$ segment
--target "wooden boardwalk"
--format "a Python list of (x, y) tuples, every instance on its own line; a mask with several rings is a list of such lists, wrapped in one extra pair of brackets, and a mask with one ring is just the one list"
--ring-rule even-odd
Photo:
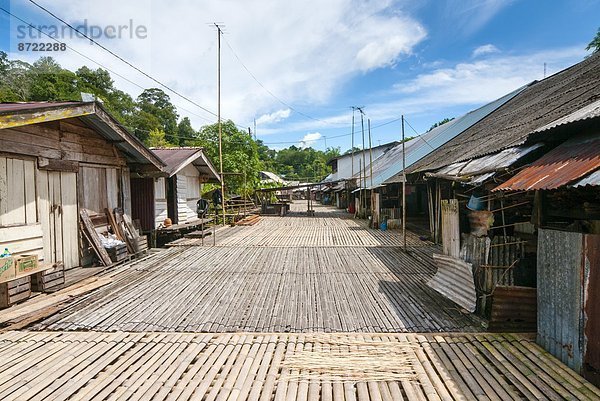
[[(434, 400), (600, 400), (600, 391), (575, 374), (527, 338), (509, 335), (416, 335), (350, 334), (340, 335), (314, 334), (310, 335), (239, 333), (234, 334), (54, 332), (9, 332), (0, 335), (0, 399), (7, 400), (246, 400), (349, 401)], [(369, 358), (368, 368), (358, 369), (352, 365), (365, 356)], [(404, 355), (402, 362), (396, 362), (389, 356)], [(320, 370), (307, 368), (319, 363)]]
[(410, 234), (408, 254), (401, 251), (398, 231), (374, 231), (330, 208), (319, 208), (318, 217), (303, 217), (297, 204), (289, 217), (266, 217), (252, 227), (219, 228), (216, 247), (209, 238), (203, 246), (178, 246), (101, 275), (105, 285), (73, 301), (61, 311), (34, 326), (32, 331), (8, 331), (0, 334), (0, 400), (132, 400), (281, 401), (510, 400), (600, 400), (600, 391), (537, 346), (530, 336), (481, 333), (481, 322), (424, 284), (435, 272), (431, 255), (439, 248)]
[(248, 331), (257, 332), (417, 332), (478, 331), (478, 321), (425, 284), (436, 270), (419, 252), (408, 256), (396, 247), (292, 247), (288, 248), (227, 246), (223, 247), (190, 247), (170, 249), (142, 262), (131, 265), (114, 275), (112, 283), (81, 299), (60, 313), (36, 326), (39, 330), (92, 330), (218, 332)]

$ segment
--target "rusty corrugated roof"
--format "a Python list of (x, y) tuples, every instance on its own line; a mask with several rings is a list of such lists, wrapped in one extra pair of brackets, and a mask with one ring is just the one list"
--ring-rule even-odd
[(555, 189), (568, 184), (600, 168), (600, 136), (596, 136), (571, 139), (561, 144), (531, 164), (509, 180), (497, 187), (492, 191), (517, 191), (549, 189)]

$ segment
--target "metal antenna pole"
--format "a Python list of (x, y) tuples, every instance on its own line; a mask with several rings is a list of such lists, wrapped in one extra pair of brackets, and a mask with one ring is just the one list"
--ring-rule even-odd
[(352, 106), (352, 124), (351, 145), (351, 177), (354, 177), (354, 136), (355, 116), (355, 108), (356, 107)]
[(402, 172), (403, 176), (402, 185), (402, 223), (403, 243), (403, 247), (405, 252), (407, 251), (406, 230), (406, 175), (405, 168), (406, 164), (405, 151), (405, 138), (404, 121), (404, 117), (402, 114)]
[(370, 174), (370, 183), (371, 189), (373, 186), (373, 169), (372, 164), (373, 160), (372, 156), (372, 147), (371, 128), (370, 119), (368, 119), (368, 132), (369, 142), (369, 146)]
[(215, 24), (217, 29), (218, 47), (217, 67), (218, 72), (217, 76), (218, 86), (218, 92), (217, 96), (218, 104), (217, 112), (218, 122), (219, 150), (220, 169), (221, 187), (221, 202), (222, 210), (223, 226), (225, 226), (225, 191), (224, 182), (223, 165), (222, 142), (222, 132), (221, 109), (221, 35), (222, 31), (219, 25)]
[(364, 170), (362, 175), (363, 177), (364, 195), (364, 199), (365, 211), (366, 209), (367, 202), (366, 179), (366, 165), (365, 144), (365, 140), (364, 117), (364, 113), (362, 109), (363, 108), (358, 108), (358, 109), (361, 114), (361, 120), (362, 142), (362, 169)]

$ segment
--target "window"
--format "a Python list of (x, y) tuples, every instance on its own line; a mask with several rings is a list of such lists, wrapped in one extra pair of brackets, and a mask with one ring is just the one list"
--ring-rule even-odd
[(33, 224), (38, 222), (37, 210), (36, 191), (35, 162), (32, 160), (28, 160), (0, 157), (0, 226), (5, 226)]

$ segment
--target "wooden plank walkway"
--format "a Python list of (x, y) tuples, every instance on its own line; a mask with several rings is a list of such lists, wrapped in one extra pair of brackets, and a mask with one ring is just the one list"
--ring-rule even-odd
[(250, 331), (255, 332), (412, 332), (479, 331), (479, 321), (424, 284), (435, 273), (435, 267), (418, 254), (406, 254), (394, 247), (236, 247), (204, 247), (172, 248), (146, 260), (131, 265), (112, 275), (113, 282), (76, 302), (60, 313), (34, 327), (39, 330), (92, 330), (218, 332)]
[[(307, 217), (294, 215), (285, 217), (263, 216), (258, 224), (250, 227), (238, 226), (220, 232), (217, 238), (217, 246), (235, 246), (292, 247), (328, 247), (347, 246), (378, 247), (399, 247), (403, 244), (400, 230), (390, 230), (384, 231), (367, 228), (365, 221), (350, 219), (347, 215), (337, 214), (337, 217), (320, 217)], [(418, 236), (408, 232), (407, 244), (412, 247), (431, 247), (431, 242), (420, 240)], [(212, 247), (212, 239), (211, 239), (204, 244)]]
[[(5, 400), (242, 400), (353, 401), (386, 400), (600, 400), (600, 391), (543, 350), (528, 338), (516, 335), (466, 334), (447, 335), (387, 334), (309, 334), (237, 333), (233, 334), (56, 332), (9, 332), (0, 335), (0, 399)], [(369, 365), (360, 370), (353, 365), (361, 358), (368, 358)], [(402, 361), (394, 363), (395, 355), (403, 355)], [(307, 367), (320, 365), (318, 370)]]

